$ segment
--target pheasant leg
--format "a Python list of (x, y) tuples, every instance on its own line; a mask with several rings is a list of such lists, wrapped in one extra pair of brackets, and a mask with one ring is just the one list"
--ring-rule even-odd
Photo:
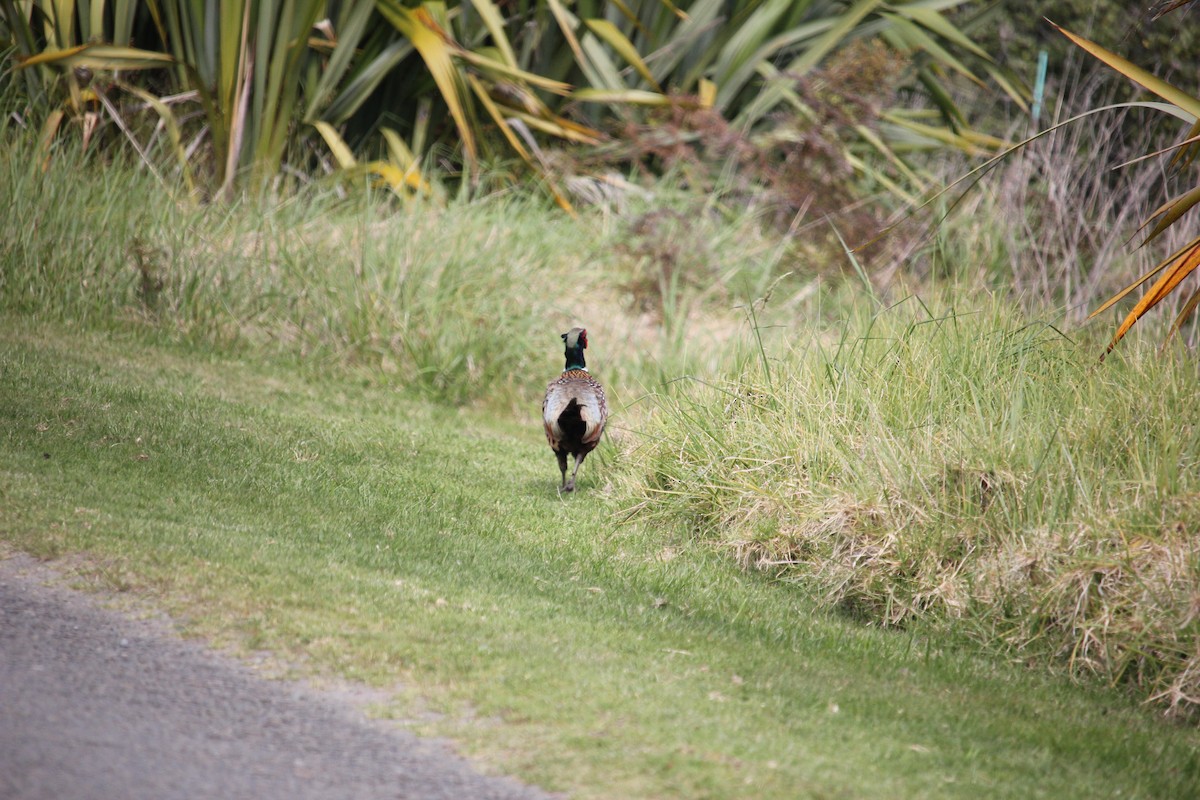
[[(561, 473), (562, 481), (559, 491), (570, 491), (571, 489), (566, 488), (567, 478), (566, 479), (567, 465), (567, 457), (565, 452), (563, 453), (556, 453), (557, 458)], [(573, 481), (571, 487), (573, 490)]]
[(575, 487), (576, 479), (578, 471), (586, 455), (586, 454), (575, 456), (575, 465), (570, 479), (563, 489), (563, 491), (573, 491)]

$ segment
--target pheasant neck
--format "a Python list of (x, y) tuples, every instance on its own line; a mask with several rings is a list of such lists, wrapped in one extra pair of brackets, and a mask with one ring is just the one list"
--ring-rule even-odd
[(564, 371), (568, 371), (576, 369), (587, 371), (583, 348), (579, 347), (574, 348), (567, 348), (565, 352), (565, 366)]

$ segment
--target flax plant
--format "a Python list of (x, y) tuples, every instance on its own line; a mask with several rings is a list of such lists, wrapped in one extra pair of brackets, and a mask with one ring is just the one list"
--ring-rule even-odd
[[(212, 193), (229, 198), (243, 180), (248, 187), (273, 181), (286, 166), (293, 174), (310, 175), (333, 163), (344, 169), (371, 175), (400, 192), (428, 192), (427, 167), (435, 158), (477, 176), (482, 165), (515, 157), (567, 209), (570, 173), (547, 152), (553, 146), (594, 146), (630, 122), (647, 123), (654, 108), (708, 109), (753, 134), (769, 133), (779, 119), (814, 120), (810, 81), (831, 56), (854, 42), (876, 42), (908, 64), (898, 83), (929, 98), (934, 118), (893, 106), (855, 126), (843, 154), (852, 167), (904, 197), (924, 183), (905, 154), (915, 147), (986, 151), (999, 143), (971, 130), (950, 98), (951, 76), (1006, 93), (1020, 106), (1022, 91), (954, 21), (966, 0), (859, 1), (847, 7), (829, 0), (698, 0), (683, 7), (661, 0), (496, 3), (492, 0), (420, 3), (276, 0), (198, 4), (172, 0), (3, 3), (3, 28), (20, 57), (31, 103), (61, 81), (77, 95), (74, 67), (86, 68), (135, 101), (124, 107), (105, 92), (96, 92), (105, 112), (149, 163), (152, 151), (128, 116), (147, 109), (169, 136), (171, 158), (186, 180), (200, 174)], [(138, 80), (129, 69), (161, 67), (172, 79)]]
[[(1065, 30), (1057, 28), (1069, 39), (1094, 57), (1161, 99), (1162, 103), (1144, 103), (1148, 107), (1165, 114), (1170, 118), (1183, 120), (1189, 127), (1181, 140), (1164, 152), (1147, 154), (1130, 164), (1171, 153), (1170, 167), (1181, 174), (1188, 170), (1196, 171), (1200, 151), (1200, 98), (1156, 77), (1147, 71), (1097, 44)], [(1121, 290), (1091, 313), (1092, 318), (1099, 315), (1157, 276), (1155, 281), (1126, 315), (1106, 348), (1108, 353), (1144, 315), (1178, 289), (1184, 280), (1200, 266), (1200, 236), (1196, 236), (1170, 254), (1155, 267)], [(1200, 175), (1194, 186), (1160, 204), (1143, 223), (1140, 230), (1148, 230), (1141, 245), (1149, 244), (1169, 229), (1200, 203)], [(1169, 340), (1200, 306), (1200, 288), (1196, 288), (1183, 303), (1168, 335)], [(1178, 8), (1181, 4), (1174, 4), (1161, 13)]]

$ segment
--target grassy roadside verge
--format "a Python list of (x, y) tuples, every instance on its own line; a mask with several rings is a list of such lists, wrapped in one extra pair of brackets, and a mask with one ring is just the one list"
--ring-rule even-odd
[(365, 681), (393, 691), (381, 710), (425, 732), (449, 735), (497, 767), (575, 797), (1181, 797), (1200, 786), (1200, 737), (1194, 729), (1172, 726), (1117, 694), (1067, 685), (918, 635), (874, 630), (816, 609), (804, 589), (770, 585), (691, 542), (683, 529), (617, 524), (618, 501), (607, 480), (620, 465), (590, 462), (580, 495), (563, 502), (553, 492), (555, 473), (537, 429), (500, 416), (448, 409), (346, 381), (308, 379), (274, 368), (78, 334), (12, 317), (0, 320), (0, 532), (13, 545), (45, 557), (85, 552), (106, 584), (151, 595), (195, 633), (246, 650), (268, 649), (307, 670)]
[(1191, 423), (1200, 413), (1195, 358), (1188, 352), (1157, 353), (1133, 344), (1098, 364), (1099, 345), (1083, 346), (1052, 326), (1027, 319), (991, 300), (978, 301), (966, 314), (945, 303), (940, 311), (915, 297), (889, 308), (853, 315), (837, 339), (796, 330), (788, 342), (770, 342), (770, 366), (654, 398), (657, 413), (629, 473), (631, 491), (644, 499), (643, 517), (693, 527), (699, 537), (776, 577), (805, 584), (834, 606), (880, 626), (934, 623), (970, 636), (1004, 657), (1123, 687), (1171, 714), (1195, 720), (1200, 689), (1200, 548), (1200, 435)]

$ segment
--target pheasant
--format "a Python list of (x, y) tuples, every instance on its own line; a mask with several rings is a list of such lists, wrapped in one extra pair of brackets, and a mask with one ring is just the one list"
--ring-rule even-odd
[[(578, 471), (585, 458), (599, 443), (607, 418), (607, 406), (603, 387), (588, 372), (583, 351), (587, 346), (587, 331), (582, 328), (575, 328), (561, 335), (565, 344), (565, 367), (561, 376), (549, 384), (543, 404), (543, 417), (545, 432), (549, 443), (557, 458), (563, 481), (559, 492), (573, 492)], [(567, 480), (567, 454), (574, 456), (575, 464), (570, 480)]]

